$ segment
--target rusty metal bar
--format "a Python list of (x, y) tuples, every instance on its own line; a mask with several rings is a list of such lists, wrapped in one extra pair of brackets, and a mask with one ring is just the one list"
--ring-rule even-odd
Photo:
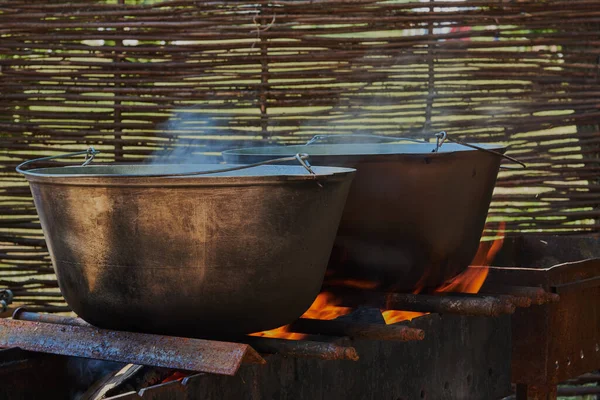
[(475, 297), (419, 295), (411, 294), (400, 294), (392, 293), (387, 296), (387, 308), (390, 309), (408, 311), (427, 312), (448, 313), (475, 316), (496, 316), (504, 314), (513, 314), (516, 308), (515, 305), (509, 302), (501, 300), (495, 297)]
[(401, 325), (390, 325), (361, 323), (333, 320), (321, 320), (300, 318), (294, 322), (289, 326), (289, 330), (293, 332), (322, 335), (345, 336), (355, 338), (377, 340), (385, 340), (408, 341), (423, 340), (425, 335), (424, 330)]
[[(273, 338), (257, 337), (252, 337), (248, 336), (245, 341), (249, 344), (252, 351), (256, 350), (263, 353), (279, 353), (285, 355), (304, 357), (310, 357), (328, 360), (346, 359), (351, 360), (357, 360), (358, 356), (354, 348), (327, 343), (312, 341), (301, 341), (285, 340)], [(93, 328), (93, 326), (79, 318), (75, 318), (49, 314), (41, 314), (27, 311), (21, 308), (14, 311), (13, 318), (27, 321), (76, 326)], [(257, 361), (264, 364), (264, 360), (258, 356), (260, 360)], [(186, 340), (199, 340), (197, 339), (183, 339)], [(224, 342), (213, 342), (216, 343), (226, 343)], [(120, 332), (118, 331), (109, 331), (112, 332)]]
[(406, 311), (456, 314), (468, 316), (496, 316), (515, 313), (516, 307), (514, 302), (494, 296), (484, 296), (476, 294), (446, 293), (437, 295), (394, 293), (372, 292), (340, 287), (327, 287), (331, 292), (343, 298), (343, 306), (356, 307), (360, 305), (366, 305), (382, 309)]
[(523, 296), (501, 294), (489, 295), (476, 294), (466, 293), (448, 292), (443, 294), (444, 296), (468, 298), (480, 299), (483, 297), (491, 297), (496, 298), (506, 303), (514, 304), (516, 308), (526, 308), (531, 306), (532, 302), (531, 298)]
[(550, 293), (540, 287), (517, 286), (487, 283), (482, 287), (481, 293), (495, 295), (506, 295), (530, 298), (533, 305), (540, 305), (548, 303), (554, 303), (560, 300), (559, 294), (554, 293)]
[(248, 336), (243, 340), (258, 351), (262, 353), (280, 354), (290, 356), (312, 358), (316, 358), (326, 360), (346, 360), (357, 361), (359, 357), (354, 347), (335, 345), (337, 344), (303, 340), (291, 340), (261, 337)]
[(516, 308), (514, 304), (496, 297), (470, 295), (464, 296), (456, 294), (451, 296), (447, 295), (424, 295), (420, 294), (382, 293), (367, 292), (359, 293), (346, 293), (344, 295), (344, 305), (353, 305), (361, 303), (389, 310), (396, 310), (422, 312), (447, 313), (471, 316), (496, 316), (504, 314), (513, 314)]
[(228, 375), (234, 375), (242, 362), (265, 363), (264, 359), (251, 347), (245, 344), (173, 337), (99, 329), (92, 327), (29, 321), (14, 319), (0, 319), (0, 347), (18, 347), (25, 350), (47, 353), (121, 362)]
[(21, 307), (16, 309), (12, 315), (12, 319), (34, 322), (40, 322), (56, 324), (68, 325), (77, 326), (92, 327), (93, 326), (83, 320), (84, 319), (73, 317), (69, 317), (52, 314), (39, 313), (27, 311), (24, 307)]
[(499, 295), (495, 297), (497, 297), (501, 300), (509, 302), (513, 304), (517, 307), (520, 308), (526, 308), (531, 306), (532, 304), (532, 299), (528, 297), (521, 296), (507, 295)]

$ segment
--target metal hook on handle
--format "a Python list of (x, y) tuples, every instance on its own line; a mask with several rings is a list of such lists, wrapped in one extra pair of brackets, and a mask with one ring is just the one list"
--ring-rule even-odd
[(73, 157), (81, 155), (85, 155), (84, 161), (80, 166), (86, 166), (91, 163), (94, 159), (96, 155), (101, 152), (97, 150), (92, 146), (84, 151), (75, 152), (64, 154), (33, 159), (32, 160), (28, 160), (20, 164), (16, 167), (16, 171), (23, 174), (27, 172), (22, 167), (38, 162), (47, 161), (62, 158), (66, 158)]
[(443, 144), (444, 144), (448, 137), (446, 136), (448, 136), (446, 131), (443, 131), (439, 132), (434, 135), (436, 138), (436, 148), (431, 152), (438, 152), (438, 151)]
[(294, 157), (310, 174), (315, 175), (317, 174), (312, 170), (310, 163), (308, 161), (309, 155), (305, 153), (299, 153), (294, 156)]
[(91, 163), (94, 159), (96, 155), (100, 153), (101, 152), (97, 150), (92, 146), (90, 146), (87, 150), (86, 152), (85, 159), (82, 165), (80, 166), (86, 166)]
[[(309, 155), (305, 153), (299, 153), (294, 156), (297, 161), (312, 175), (316, 175), (316, 174), (312, 169), (311, 165), (308, 161)], [(318, 181), (316, 181), (317, 185), (322, 188), (324, 186)]]

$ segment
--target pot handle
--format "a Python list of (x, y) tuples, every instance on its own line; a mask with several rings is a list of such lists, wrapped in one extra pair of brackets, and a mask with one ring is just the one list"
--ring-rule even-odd
[(20, 164), (16, 167), (16, 171), (24, 175), (27, 171), (22, 168), (28, 165), (38, 162), (47, 161), (55, 159), (73, 157), (85, 155), (84, 161), (80, 166), (86, 166), (91, 163), (94, 159), (96, 155), (101, 152), (97, 150), (91, 145), (87, 150), (83, 151), (69, 153), (58, 155), (39, 158), (28, 160)]
[[(251, 164), (240, 165), (235, 167), (225, 168), (206, 171), (185, 172), (179, 173), (141, 175), (145, 177), (168, 177), (183, 176), (206, 175), (217, 173), (228, 172), (256, 167), (263, 165), (280, 163), (285, 162), (296, 161), (312, 175), (316, 175), (308, 161), (309, 155), (304, 153), (300, 153), (293, 156), (268, 160)], [(73, 157), (81, 155), (85, 155), (85, 159), (81, 166), (86, 166), (92, 162), (96, 155), (101, 152), (90, 146), (87, 150), (76, 152), (27, 160), (16, 167), (16, 171), (22, 174), (27, 174), (28, 171), (23, 169), (24, 166), (32, 164), (36, 162), (46, 161), (61, 158)]]
[(361, 144), (368, 143), (377, 143), (401, 141), (408, 141), (418, 143), (429, 143), (428, 141), (417, 139), (397, 137), (377, 135), (363, 134), (354, 134), (334, 135), (330, 135), (323, 134), (319, 135), (316, 135), (309, 140), (305, 145), (317, 144), (321, 141), (325, 141), (333, 139), (334, 144), (344, 143), (344, 139), (363, 139), (363, 141), (355, 140), (349, 140), (349, 143), (357, 143)]
[[(425, 140), (399, 137), (377, 135), (359, 134), (349, 134), (345, 135), (316, 135), (307, 142), (306, 145), (316, 144), (320, 141), (331, 139), (334, 139), (334, 144), (343, 142), (343, 138), (366, 139), (366, 141), (352, 141), (349, 143), (377, 143), (401, 141), (408, 141), (416, 143), (424, 143), (426, 144), (431, 143)], [(496, 155), (520, 165), (517, 169), (526, 168), (526, 164), (510, 156), (488, 149), (483, 148), (472, 144), (465, 143), (457, 139), (453, 139), (448, 136), (447, 132), (442, 131), (435, 134), (436, 140), (436, 144), (432, 152), (437, 153), (446, 140), (467, 147)], [(516, 169), (504, 166), (500, 168), (511, 169)]]
[(505, 166), (500, 166), (500, 168), (509, 169), (523, 169), (527, 168), (526, 164), (512, 157), (496, 151), (488, 149), (483, 148), (469, 143), (465, 143), (457, 139), (450, 138), (444, 130), (434, 135), (437, 139), (435, 153), (443, 145), (446, 140), (463, 146), (475, 149), (481, 151), (493, 154), (502, 158), (506, 159), (519, 165), (521, 167), (513, 168)]
[(146, 177), (169, 177), (184, 176), (207, 175), (217, 173), (229, 172), (239, 170), (247, 169), (270, 164), (275, 164), (284, 162), (297, 161), (300, 165), (306, 169), (309, 174), (316, 175), (308, 161), (309, 155), (305, 153), (299, 153), (293, 156), (267, 160), (251, 164), (246, 164), (233, 167), (204, 171), (188, 172), (167, 174), (147, 175), (142, 175)]

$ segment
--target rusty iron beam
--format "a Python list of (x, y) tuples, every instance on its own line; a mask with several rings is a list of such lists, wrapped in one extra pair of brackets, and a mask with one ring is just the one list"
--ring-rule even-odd
[(441, 295), (422, 295), (393, 293), (388, 295), (386, 301), (388, 309), (423, 312), (449, 313), (472, 316), (497, 316), (505, 314), (513, 314), (516, 308), (515, 305), (509, 302), (501, 300), (495, 297), (484, 296), (478, 297), (447, 296)]
[(56, 324), (69, 325), (75, 326), (94, 327), (88, 323), (81, 318), (73, 317), (60, 316), (55, 314), (39, 313), (29, 311), (24, 307), (19, 307), (13, 312), (12, 317), (14, 319), (27, 321), (34, 322), (40, 322)]
[(343, 300), (343, 306), (356, 307), (362, 305), (381, 309), (430, 313), (443, 313), (471, 316), (496, 316), (515, 313), (516, 307), (514, 303), (505, 299), (501, 299), (497, 297), (474, 294), (452, 293), (444, 293), (437, 295), (400, 293), (389, 293), (359, 290), (351, 288), (337, 287), (328, 287), (329, 290)]
[(354, 347), (337, 345), (337, 344), (313, 341), (305, 340), (291, 340), (263, 337), (248, 336), (243, 340), (261, 353), (280, 354), (286, 356), (290, 356), (306, 358), (314, 358), (326, 360), (346, 360), (357, 361), (359, 357)]
[(445, 313), (469, 316), (496, 316), (514, 313), (516, 306), (511, 302), (496, 297), (467, 294), (463, 295), (457, 293), (441, 295), (407, 294), (401, 293), (361, 292), (354, 290), (340, 289), (335, 292), (343, 295), (344, 306), (368, 305), (382, 309), (434, 313)]
[(506, 295), (499, 295), (495, 296), (497, 297), (501, 300), (509, 302), (513, 304), (518, 308), (525, 308), (530, 307), (533, 303), (531, 298), (522, 296)]
[(234, 375), (242, 362), (265, 363), (264, 359), (251, 347), (245, 344), (173, 337), (149, 334), (105, 330), (92, 327), (11, 319), (0, 319), (0, 348), (18, 347), (25, 350), (55, 354), (146, 365), (227, 375)]
[(345, 336), (357, 339), (384, 340), (409, 341), (423, 340), (425, 335), (424, 330), (409, 327), (402, 325), (391, 325), (363, 323), (334, 320), (323, 320), (300, 318), (294, 322), (289, 326), (289, 330), (293, 332), (322, 335)]
[(528, 298), (530, 299), (532, 304), (539, 305), (558, 302), (560, 298), (558, 294), (548, 292), (540, 287), (518, 286), (506, 285), (490, 283), (486, 283), (481, 290), (481, 294), (504, 295)]
[(513, 304), (517, 308), (526, 308), (531, 306), (532, 302), (531, 298), (523, 296), (516, 295), (494, 294), (477, 294), (467, 293), (451, 292), (447, 292), (442, 295), (451, 297), (480, 299), (483, 297), (491, 297), (496, 298), (503, 302)]
[[(299, 341), (260, 337), (252, 337), (248, 336), (245, 341), (253, 347), (249, 348), (264, 353), (277, 353), (290, 356), (318, 358), (328, 360), (336, 360), (340, 359), (354, 360), (358, 357), (354, 348), (327, 343), (312, 341)], [(27, 311), (22, 308), (16, 310), (12, 318), (36, 322), (44, 322), (58, 324), (87, 327), (93, 326), (79, 318), (66, 317), (52, 314), (41, 314)], [(197, 340), (195, 339), (184, 339), (187, 340)]]

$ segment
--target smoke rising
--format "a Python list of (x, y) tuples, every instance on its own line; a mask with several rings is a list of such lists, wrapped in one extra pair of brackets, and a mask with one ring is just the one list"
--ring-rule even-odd
[(206, 113), (198, 107), (190, 107), (190, 108), (175, 110), (169, 120), (159, 127), (164, 132), (171, 138), (163, 148), (154, 152), (146, 162), (154, 165), (163, 164), (217, 164), (223, 162), (221, 155), (222, 151), (234, 148), (263, 146), (265, 144), (259, 132), (254, 135), (249, 134), (248, 131), (237, 131), (231, 128), (230, 123), (236, 116), (229, 114), (217, 115)]

